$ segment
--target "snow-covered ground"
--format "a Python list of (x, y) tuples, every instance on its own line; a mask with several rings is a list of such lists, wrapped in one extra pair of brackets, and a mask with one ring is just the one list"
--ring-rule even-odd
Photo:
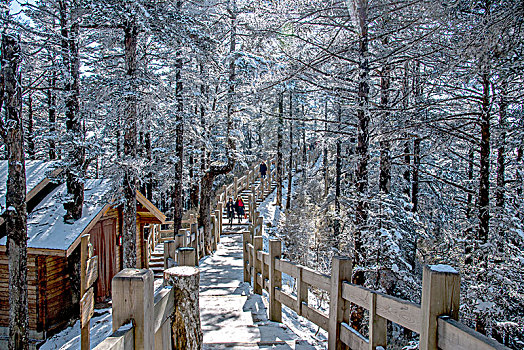
[[(43, 350), (62, 349), (62, 350), (69, 349), (80, 349), (80, 321), (77, 321), (73, 326), (69, 327), (47, 340), (43, 346), (39, 349)], [(112, 332), (112, 311), (110, 307), (105, 309), (97, 309), (94, 316), (90, 322), (91, 330), (90, 332), (91, 348), (93, 348), (109, 336)]]

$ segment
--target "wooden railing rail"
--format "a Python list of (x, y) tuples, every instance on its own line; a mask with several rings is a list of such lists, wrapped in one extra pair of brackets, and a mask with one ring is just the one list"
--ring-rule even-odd
[[(254, 293), (262, 294), (262, 290), (267, 290), (269, 297), (269, 319), (277, 322), (281, 322), (281, 305), (287, 306), (299, 315), (304, 317), (328, 332), (328, 349), (337, 349), (344, 345), (348, 346), (352, 349), (375, 349), (380, 346), (387, 347), (387, 320), (393, 322), (420, 334), (419, 348), (425, 350), (450, 349), (465, 349), (500, 350), (508, 348), (458, 322), (460, 283), (460, 276), (454, 269), (445, 265), (424, 266), (422, 292), (422, 302), (418, 304), (368, 289), (350, 282), (352, 274), (352, 264), (350, 259), (338, 256), (333, 259), (331, 276), (324, 275), (306, 267), (280, 258), (281, 242), (277, 240), (269, 240), (269, 252), (263, 251), (262, 224), (263, 218), (257, 214), (257, 220), (243, 236), (244, 280), (253, 284)], [(368, 337), (364, 336), (351, 327), (349, 317), (351, 304), (357, 305), (369, 311)], [(308, 304), (308, 295), (310, 287), (327, 292), (329, 296), (329, 313), (315, 308)], [(282, 272), (296, 280), (296, 296), (282, 290), (281, 283)]]

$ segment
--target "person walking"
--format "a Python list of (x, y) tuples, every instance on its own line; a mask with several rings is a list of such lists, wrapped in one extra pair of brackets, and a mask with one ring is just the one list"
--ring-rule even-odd
[(261, 178), (265, 179), (267, 172), (267, 166), (263, 160), (262, 163), (260, 165), (260, 170), (259, 168)]
[(226, 204), (227, 217), (229, 221), (230, 227), (232, 227), (234, 216), (236, 209), (236, 203), (233, 202), (233, 199), (232, 196)]
[(245, 213), (245, 208), (244, 203), (241, 197), (239, 195), (235, 204), (239, 223), (241, 223)]

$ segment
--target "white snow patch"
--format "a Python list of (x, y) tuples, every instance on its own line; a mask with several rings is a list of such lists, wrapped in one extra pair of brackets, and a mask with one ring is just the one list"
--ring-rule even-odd
[(448, 265), (440, 264), (436, 264), (438, 265), (428, 265), (429, 269), (435, 272), (448, 273), (459, 273), (454, 268)]
[[(58, 349), (62, 350), (71, 349), (80, 349), (80, 321), (77, 321), (74, 325), (65, 329), (47, 340), (39, 350), (47, 350)], [(111, 308), (95, 310), (95, 316), (90, 321), (90, 334), (91, 348), (94, 348), (106, 338), (112, 334), (112, 311)]]

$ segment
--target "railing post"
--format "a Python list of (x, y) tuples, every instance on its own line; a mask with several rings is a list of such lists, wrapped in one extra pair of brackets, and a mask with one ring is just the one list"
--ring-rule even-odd
[(276, 300), (276, 289), (281, 289), (282, 285), (282, 272), (275, 269), (275, 260), (280, 259), (281, 255), (281, 240), (275, 239), (271, 239), (269, 242), (269, 320), (276, 322), (282, 322), (282, 307), (280, 302)]
[(186, 232), (184, 229), (179, 229), (179, 233), (175, 236), (175, 250), (181, 247), (185, 246), (185, 242)]
[(218, 219), (219, 217), (219, 229), (218, 238), (218, 242), (220, 242), (220, 237), (222, 234), (223, 216), (223, 212), (224, 204), (223, 202), (219, 202), (218, 204), (218, 208), (217, 208), (219, 212)]
[(308, 286), (303, 281), (303, 268), (302, 266), (298, 266), (298, 273), (296, 281), (297, 281), (297, 314), (302, 315), (302, 304), (304, 301), (307, 305), (308, 299)]
[(330, 293), (330, 299), (328, 333), (328, 350), (343, 350), (345, 345), (340, 341), (340, 324), (343, 320), (344, 315), (349, 304), (345, 302), (342, 296), (342, 281), (351, 281), (352, 269), (352, 261), (347, 257), (334, 257), (332, 261), (331, 286)]
[[(177, 246), (176, 248), (177, 242), (174, 240), (167, 240), (169, 241), (164, 241), (164, 269), (174, 266), (175, 261), (175, 257)], [(172, 261), (169, 260), (171, 259)]]
[(385, 349), (387, 346), (387, 319), (386, 319), (376, 314), (376, 306), (377, 294), (373, 292), (370, 297), (369, 318), (369, 350), (375, 350), (378, 346), (382, 346)]
[[(178, 266), (164, 271), (164, 285), (172, 287), (174, 294), (174, 308), (172, 318), (172, 337), (175, 350), (182, 350), (191, 349), (198, 350), (202, 349), (203, 341), (203, 335), (201, 327), (199, 303), (199, 272), (198, 268), (186, 266), (182, 267)], [(151, 348), (142, 348), (145, 349), (153, 349)]]
[[(215, 210), (215, 216), (217, 219), (217, 223), (215, 235), (216, 235), (216, 239), (217, 245), (220, 241), (221, 229), (222, 228), (221, 224), (222, 216), (222, 212), (218, 210)], [(215, 249), (216, 251), (216, 248)]]
[(244, 282), (248, 282), (248, 284), (251, 280), (250, 273), (248, 265), (248, 260), (251, 265), (252, 263), (250, 260), (249, 254), (248, 247), (247, 245), (250, 240), (250, 233), (252, 229), (252, 225), (249, 226), (250, 231), (243, 231), (243, 270)]
[(425, 265), (423, 272), (421, 310), (422, 315), (419, 350), (437, 350), (437, 338), (438, 340), (437, 328), (438, 316), (446, 315), (458, 321), (460, 301), (460, 277), (457, 271), (451, 267), (446, 265)]
[(238, 177), (235, 176), (234, 179), (234, 194), (235, 200), (238, 195)]
[(182, 247), (178, 249), (178, 265), (181, 266), (196, 266), (197, 264), (196, 252), (194, 248), (190, 247)]
[(253, 276), (254, 280), (253, 287), (255, 295), (256, 294), (262, 295), (263, 285), (263, 280), (262, 285), (258, 283), (258, 277), (259, 273), (262, 276), (263, 261), (258, 259), (258, 251), (261, 251), (263, 248), (263, 236), (254, 236), (254, 247), (253, 251), (254, 259), (253, 257), (254, 265), (254, 272)]
[(133, 319), (134, 329), (135, 349), (154, 349), (154, 300), (154, 278), (151, 270), (143, 269), (124, 269), (115, 276), (112, 281), (112, 328), (113, 332), (117, 331), (121, 326)]
[(211, 233), (213, 237), (212, 244), (212, 250), (215, 251), (217, 250), (217, 232), (218, 228), (216, 215), (213, 214), (210, 216), (211, 220)]

